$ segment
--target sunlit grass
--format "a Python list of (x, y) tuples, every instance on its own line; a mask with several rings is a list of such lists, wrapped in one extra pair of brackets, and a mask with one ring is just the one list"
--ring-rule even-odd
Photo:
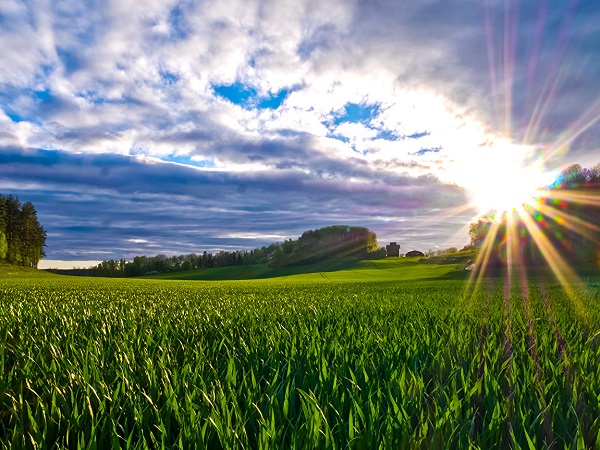
[[(206, 282), (72, 278), (0, 280), (0, 425), (0, 446), (8, 448), (42, 447), (97, 448), (314, 448), (517, 447), (540, 448), (551, 441), (560, 447), (594, 446), (599, 429), (600, 359), (600, 309), (593, 303), (600, 293), (599, 284), (570, 286), (590, 314), (584, 321), (559, 282), (528, 283), (526, 305), (521, 285), (508, 286), (500, 279), (481, 279), (478, 292), (464, 303), (464, 280), (379, 280), (375, 282), (314, 280), (307, 275), (303, 283), (272, 280), (245, 282)], [(398, 260), (368, 270), (372, 272), (411, 270)]]
[[(477, 258), (476, 269), (471, 275), (467, 289), (473, 284), (476, 291), (483, 276), (493, 263), (497, 265), (501, 249), (506, 253), (504, 263), (510, 283), (516, 277), (523, 285), (528, 282), (529, 265), (523, 254), (529, 246), (538, 251), (543, 259), (542, 264), (550, 269), (581, 317), (587, 317), (587, 313), (578, 296), (572, 289), (572, 284), (578, 282), (578, 275), (563, 254), (563, 250), (557, 246), (557, 242), (561, 242), (571, 249), (571, 245), (562, 233), (567, 232), (585, 239), (591, 247), (600, 245), (597, 238), (600, 227), (565, 211), (566, 207), (576, 205), (580, 208), (585, 207), (597, 207), (600, 203), (596, 194), (565, 190), (540, 190), (540, 195), (535, 201), (517, 206), (508, 211), (502, 211), (493, 217)], [(553, 231), (547, 221), (554, 222), (562, 231)]]

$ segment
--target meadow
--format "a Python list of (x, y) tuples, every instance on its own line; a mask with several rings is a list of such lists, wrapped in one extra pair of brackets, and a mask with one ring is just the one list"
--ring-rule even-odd
[[(97, 279), (54, 276), (37, 272), (3, 272), (0, 281), (0, 447), (5, 448), (365, 448), (592, 448), (600, 444), (600, 283), (593, 278), (564, 287), (551, 279), (510, 280), (506, 277), (485, 278), (476, 290), (453, 265), (423, 265), (412, 259), (352, 263), (313, 273), (292, 273), (269, 277), (256, 266), (255, 280), (199, 281), (212, 272), (185, 274), (198, 280), (176, 280), (182, 274), (169, 274), (160, 279)], [(211, 273), (219, 279), (250, 277), (234, 271)]]

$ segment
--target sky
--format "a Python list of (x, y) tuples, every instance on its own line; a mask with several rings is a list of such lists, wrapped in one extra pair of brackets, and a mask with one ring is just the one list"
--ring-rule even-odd
[(596, 0), (468, 0), (403, 2), (388, 0), (337, 0), (110, 1), (102, 2), (1, 0), (0, 9), (0, 193), (33, 202), (47, 234), (47, 265), (84, 266), (86, 262), (146, 255), (249, 249), (299, 236), (303, 231), (336, 224), (365, 226), (378, 234), (380, 246), (396, 240), (404, 251), (461, 247), (468, 242), (468, 223), (501, 196), (508, 195), (528, 183), (543, 183), (572, 162), (590, 166), (600, 162), (600, 3)]

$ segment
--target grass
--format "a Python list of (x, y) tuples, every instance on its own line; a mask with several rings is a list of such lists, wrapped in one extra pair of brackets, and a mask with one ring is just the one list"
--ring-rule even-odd
[(355, 262), (337, 270), (295, 274), (291, 268), (280, 278), (228, 281), (204, 281), (156, 279), (101, 279), (56, 276), (33, 278), (29, 274), (0, 278), (0, 447), (5, 448), (425, 448), (593, 448), (600, 443), (600, 283), (573, 283), (567, 290), (555, 282), (506, 283), (503, 278), (485, 278), (477, 291), (468, 291), (452, 265), (420, 265), (417, 259), (395, 259)]
[(464, 268), (468, 265), (476, 261), (477, 255), (475, 250), (465, 250), (457, 252), (438, 256), (432, 256), (421, 260), (422, 263), (431, 264), (457, 264)]
[(15, 265), (9, 264), (5, 262), (0, 261), (0, 278), (51, 278), (56, 276), (56, 275), (43, 271), (27, 267), (23, 267)]
[(286, 282), (296, 282), (300, 283), (328, 281), (335, 282), (354, 282), (358, 281), (371, 282), (429, 279), (466, 275), (459, 264), (439, 264), (425, 265), (420, 262), (420, 258), (387, 258), (379, 260), (365, 260), (347, 259), (331, 260), (309, 265), (294, 266), (279, 268), (270, 268), (265, 264), (249, 266), (236, 266), (169, 273), (144, 277), (143, 278), (169, 280), (204, 280), (208, 281), (225, 280), (245, 280), (277, 278)]

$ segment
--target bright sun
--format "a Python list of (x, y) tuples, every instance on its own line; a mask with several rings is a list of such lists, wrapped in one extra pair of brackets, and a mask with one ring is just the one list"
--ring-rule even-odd
[(539, 185), (531, 181), (533, 177), (525, 171), (512, 169), (510, 172), (498, 172), (475, 186), (472, 193), (473, 197), (473, 203), (482, 213), (493, 209), (499, 212), (510, 211), (524, 204), (531, 202), (536, 193), (536, 189)]
[(477, 157), (466, 164), (461, 165), (461, 180), (460, 184), (468, 190), (471, 198), (471, 202), (482, 214), (494, 209), (500, 213), (518, 208), (524, 204), (531, 203), (538, 193), (538, 189), (549, 184), (553, 181), (553, 174), (542, 171), (539, 161), (530, 162), (526, 159), (529, 152), (527, 148), (515, 145), (504, 145), (500, 147), (480, 152)]

